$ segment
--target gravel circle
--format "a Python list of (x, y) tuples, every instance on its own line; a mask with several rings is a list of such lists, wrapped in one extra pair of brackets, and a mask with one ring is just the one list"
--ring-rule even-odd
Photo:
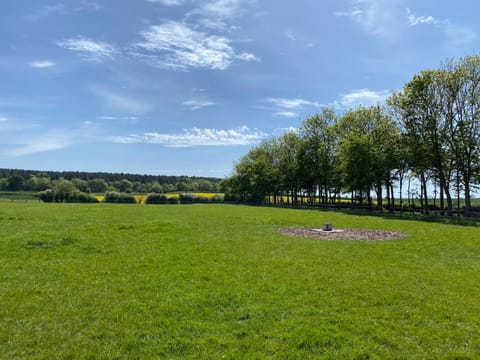
[(363, 241), (383, 241), (403, 238), (407, 237), (407, 234), (391, 231), (367, 229), (334, 229), (337, 231), (321, 231), (321, 229), (303, 228), (295, 228), (289, 227), (287, 228), (281, 228), (275, 229), (280, 233), (288, 236), (309, 238), (327, 240), (340, 240)]

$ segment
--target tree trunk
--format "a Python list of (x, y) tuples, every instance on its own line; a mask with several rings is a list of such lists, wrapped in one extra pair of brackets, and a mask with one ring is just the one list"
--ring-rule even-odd
[(377, 202), (377, 206), (380, 211), (384, 210), (383, 209), (383, 203), (382, 184), (380, 183), (378, 183), (376, 187)]
[(465, 216), (469, 216), (471, 211), (471, 192), (469, 179), (466, 179), (464, 185), (465, 206)]
[(429, 214), (428, 194), (427, 189), (427, 182), (425, 177), (423, 173), (423, 180), (422, 178), (423, 184), (423, 196), (424, 198), (425, 214)]
[(402, 170), (399, 174), (399, 194), (400, 208), (402, 212), (403, 210), (403, 197), (402, 193), (403, 189), (403, 178), (404, 176)]
[(393, 182), (390, 182), (390, 189), (391, 201), (390, 205), (391, 207), (391, 211), (394, 211), (395, 207), (395, 203), (394, 192)]

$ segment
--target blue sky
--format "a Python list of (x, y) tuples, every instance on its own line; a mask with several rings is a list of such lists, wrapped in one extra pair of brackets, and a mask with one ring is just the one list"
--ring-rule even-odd
[(322, 106), (333, 106), (339, 114), (351, 107), (374, 104), (385, 99), (391, 91), (398, 90), (420, 70), (439, 67), (443, 60), (476, 53), (480, 45), (478, 19), (480, 3), (464, 0), (454, 2), (427, 0), (296, 0), (51, 0), (3, 0), (0, 19), (0, 167), (46, 170), (69, 170), (225, 177), (231, 173), (234, 162), (261, 140), (299, 126), (303, 119), (319, 111)]

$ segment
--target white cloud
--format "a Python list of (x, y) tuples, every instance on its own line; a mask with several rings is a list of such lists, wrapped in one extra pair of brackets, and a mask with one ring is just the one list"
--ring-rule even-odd
[(12, 148), (14, 149), (7, 150), (4, 154), (8, 156), (23, 156), (41, 152), (57, 150), (64, 148), (72, 144), (76, 134), (74, 132), (61, 130), (52, 130), (41, 135), (26, 136), (22, 136), (23, 139), (18, 140), (19, 146)]
[(338, 11), (334, 13), (335, 16), (340, 17), (345, 17), (349, 18), (356, 23), (366, 32), (377, 37), (389, 40), (395, 40), (400, 36), (402, 23), (399, 21), (398, 0), (353, 0), (353, 5), (348, 11)]
[(168, 147), (179, 148), (209, 146), (244, 146), (253, 144), (258, 142), (267, 135), (259, 131), (251, 131), (248, 127), (244, 126), (237, 129), (224, 130), (203, 128), (205, 129), (196, 128), (184, 129), (183, 133), (160, 133), (152, 132), (141, 135), (132, 134), (125, 136), (119, 136), (110, 138), (112, 142), (128, 144), (137, 143), (143, 143), (156, 144)]
[(188, 100), (183, 102), (183, 105), (187, 107), (191, 110), (193, 111), (196, 110), (206, 107), (212, 106), (216, 104), (216, 103), (211, 101), (205, 100), (191, 99), (193, 100)]
[(94, 86), (91, 90), (96, 96), (98, 96), (107, 107), (113, 110), (135, 114), (142, 114), (150, 111), (153, 108), (150, 104), (140, 100), (138, 100), (124, 94), (118, 93), (118, 92)]
[(407, 16), (408, 26), (411, 27), (419, 25), (428, 24), (437, 24), (438, 22), (434, 17), (430, 16), (415, 16), (415, 15), (411, 13), (410, 9), (407, 8)]
[(340, 102), (341, 106), (345, 108), (354, 108), (360, 106), (367, 106), (374, 105), (384, 102), (391, 92), (385, 90), (381, 91), (374, 91), (367, 89), (357, 89), (359, 90), (354, 90), (346, 94), (342, 95)]
[(220, 31), (232, 31), (237, 29), (237, 26), (232, 25), (232, 21), (244, 15), (248, 10), (248, 5), (255, 3), (257, 0), (209, 0), (205, 1), (198, 1), (199, 6), (185, 15), (187, 19), (196, 19), (195, 24), (206, 29)]
[(230, 19), (240, 16), (245, 8), (245, 4), (252, 1), (238, 0), (215, 0), (211, 1), (203, 1), (198, 9), (194, 10), (194, 13), (205, 16), (206, 17), (223, 20)]
[(288, 126), (290, 127), (282, 128), (278, 128), (274, 129), (274, 134), (283, 135), (281, 134), (290, 133), (298, 133), (299, 128), (292, 126)]
[(102, 41), (95, 41), (87, 38), (81, 37), (66, 39), (62, 41), (57, 42), (56, 44), (61, 47), (71, 51), (77, 52), (84, 58), (91, 61), (100, 62), (106, 59), (112, 59), (119, 52), (114, 46)]
[(267, 98), (266, 101), (275, 105), (281, 108), (288, 109), (299, 109), (303, 107), (308, 106), (320, 107), (323, 105), (318, 102), (295, 98), (291, 99), (283, 98)]
[(313, 107), (318, 108), (323, 107), (321, 103), (298, 98), (268, 98), (264, 100), (274, 106), (274, 111), (273, 116), (278, 117), (288, 118), (292, 118), (300, 116), (298, 112), (306, 107)]
[(291, 31), (287, 31), (284, 33), (287, 38), (292, 41), (296, 41), (297, 39), (297, 38), (293, 32)]
[(249, 53), (243, 53), (241, 54), (236, 56), (237, 59), (242, 60), (248, 62), (253, 61), (260, 62), (261, 60), (261, 59), (253, 54)]
[(298, 115), (297, 113), (290, 111), (279, 111), (274, 113), (274, 116), (278, 117), (291, 118), (297, 117)]
[(187, 70), (190, 68), (204, 68), (222, 70), (227, 69), (235, 59), (250, 61), (258, 59), (253, 54), (245, 53), (238, 55), (230, 44), (231, 40), (223, 36), (207, 35), (206, 33), (194, 30), (184, 23), (171, 21), (160, 25), (152, 26), (146, 30), (141, 32), (144, 41), (135, 44), (134, 48), (147, 51), (150, 53), (139, 53), (133, 54), (150, 62), (154, 65), (162, 68), (174, 70)]
[(6, 117), (0, 116), (0, 123), (5, 122), (9, 121), (8, 120), (8, 118)]
[(334, 12), (334, 15), (338, 17), (349, 17), (353, 18), (357, 16), (361, 16), (363, 12), (360, 10), (351, 10), (349, 11), (340, 11)]
[(407, 22), (409, 27), (413, 27), (419, 25), (434, 25), (442, 30), (446, 36), (447, 46), (452, 47), (462, 47), (474, 41), (477, 37), (476, 32), (473, 27), (466, 25), (461, 25), (454, 23), (448, 19), (437, 19), (432, 16), (417, 16), (412, 13), (410, 9), (407, 8)]
[(29, 64), (31, 67), (36, 68), (47, 68), (56, 66), (56, 63), (52, 61), (48, 60), (40, 60), (38, 61), (34, 61)]
[(146, 0), (147, 2), (154, 3), (159, 3), (166, 6), (176, 6), (181, 5), (186, 2), (184, 1), (186, 0)]

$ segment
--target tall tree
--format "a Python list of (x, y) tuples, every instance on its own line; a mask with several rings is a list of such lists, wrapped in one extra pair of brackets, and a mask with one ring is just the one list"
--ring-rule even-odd
[(456, 166), (458, 173), (459, 186), (463, 187), (465, 202), (465, 208), (467, 215), (470, 211), (471, 207), (471, 197), (472, 187), (479, 183), (480, 171), (480, 56), (468, 56), (457, 61), (448, 63), (447, 68), (449, 76), (448, 79), (449, 90), (448, 95), (452, 96), (454, 103), (450, 120), (450, 145), (454, 152)]
[[(370, 203), (370, 190), (374, 188), (377, 195), (377, 203), (379, 208), (383, 208), (383, 186), (385, 185), (388, 194), (391, 194), (392, 172), (399, 167), (398, 155), (396, 148), (399, 143), (399, 130), (392, 118), (388, 115), (383, 107), (377, 106), (372, 106), (367, 108), (361, 107), (357, 109), (348, 111), (341, 119), (338, 126), (340, 137), (340, 164), (344, 178), (345, 190), (362, 194), (367, 194)], [(389, 202), (392, 197), (388, 196)]]
[[(450, 189), (450, 182), (453, 164), (453, 159), (448, 140), (449, 128), (446, 114), (451, 103), (445, 104), (444, 91), (445, 72), (438, 70), (424, 70), (405, 85), (402, 91), (393, 95), (389, 100), (389, 104), (399, 113), (406, 136), (408, 148), (411, 153), (409, 157), (412, 169), (420, 175), (420, 180), (423, 191), (422, 196), (426, 199), (426, 191), (427, 173), (430, 169), (438, 181), (441, 191), (440, 203), (443, 209), (444, 193), (447, 199), (447, 209), (451, 215), (452, 209), (452, 201)], [(427, 202), (424, 209), (427, 210)]]
[(334, 174), (336, 143), (336, 133), (332, 130), (338, 120), (333, 108), (323, 108), (320, 113), (305, 119), (300, 128), (299, 132), (302, 139), (302, 147), (300, 153), (300, 170), (304, 184), (314, 195), (318, 193), (319, 199), (322, 203), (326, 203), (329, 197), (331, 190), (336, 187), (333, 185)]

